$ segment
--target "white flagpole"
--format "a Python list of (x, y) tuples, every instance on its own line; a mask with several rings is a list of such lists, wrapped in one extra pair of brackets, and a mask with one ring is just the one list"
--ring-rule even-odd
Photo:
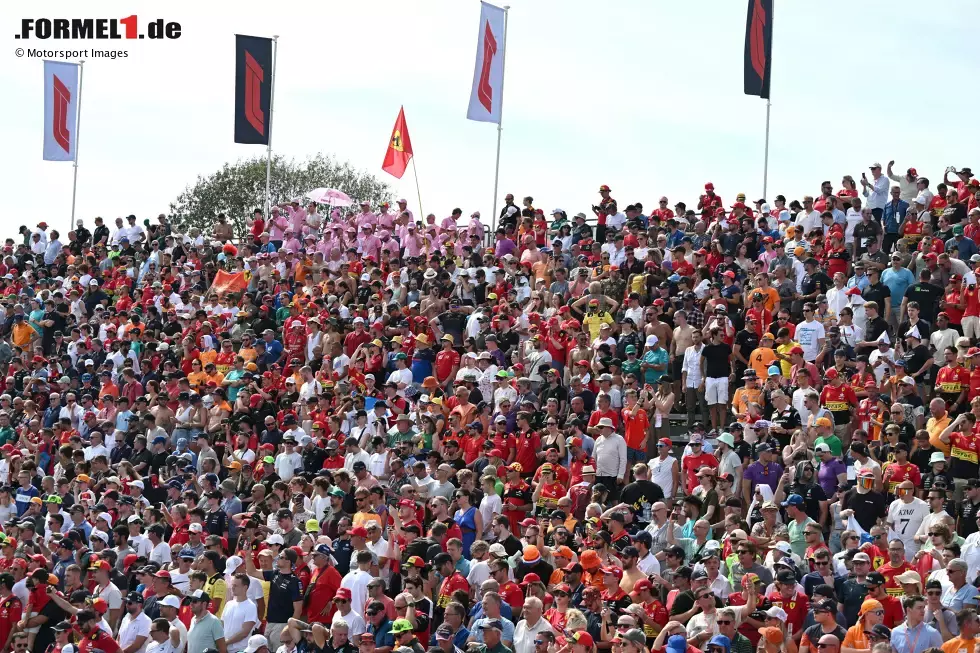
[(79, 69), (78, 97), (75, 130), (75, 145), (73, 168), (73, 185), (71, 211), (71, 220), (68, 231), (73, 230), (75, 223), (75, 215), (77, 188), (78, 156), (78, 151), (80, 139), (80, 126), (81, 108), (82, 88), (84, 60), (80, 60)]
[(272, 127), (274, 111), (274, 98), (277, 58), (277, 48), (279, 35), (273, 35), (273, 61), (272, 76), (270, 90), (270, 99), (269, 134), (267, 152), (267, 167), (266, 190), (265, 213), (266, 217), (270, 215), (270, 195), (271, 173), (272, 138)]
[(502, 69), (500, 95), (500, 120), (498, 123), (498, 132), (493, 199), (493, 206), (491, 218), (491, 230), (495, 230), (497, 221), (497, 200), (499, 176), (500, 153), (501, 147), (502, 123), (502, 111), (504, 92), (504, 85), (506, 65), (506, 48), (509, 5), (503, 7), (505, 14), (503, 44)]
[(421, 216), (425, 215), (422, 207), (422, 203), (416, 165), (414, 151), (411, 160), (413, 168), (413, 173), (415, 178), (417, 190), (418, 199), (419, 203), (419, 212)]
[(771, 100), (767, 99), (766, 112), (765, 144), (764, 165), (764, 169), (763, 192), (762, 197), (768, 200), (767, 191), (768, 164), (769, 146), (770, 118)]

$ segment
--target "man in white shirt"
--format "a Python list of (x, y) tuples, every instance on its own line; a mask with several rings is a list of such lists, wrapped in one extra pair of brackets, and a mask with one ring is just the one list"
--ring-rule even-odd
[(522, 613), (524, 618), (518, 622), (515, 628), (513, 647), (514, 653), (533, 653), (537, 650), (534, 641), (536, 636), (543, 632), (555, 633), (549, 622), (542, 617), (543, 611), (543, 605), (540, 599), (532, 596), (526, 599)]
[(370, 572), (374, 554), (369, 550), (360, 550), (356, 555), (357, 568), (347, 573), (342, 580), (341, 587), (350, 590), (350, 608), (357, 614), (363, 614), (364, 608), (368, 595), (367, 586), (373, 577)]
[(804, 321), (797, 326), (795, 337), (803, 350), (803, 357), (806, 362), (814, 362), (818, 354), (823, 348), (826, 334), (822, 324), (814, 319), (815, 311), (815, 307), (812, 303), (808, 303), (803, 306)]
[[(172, 628), (177, 630), (179, 634), (179, 643), (175, 645), (172, 653), (183, 653), (186, 646), (187, 638), (187, 629), (177, 616), (181, 605), (180, 599), (174, 595), (166, 595), (158, 604), (160, 611), (161, 617), (167, 620)], [(151, 639), (154, 634), (151, 631)], [(148, 649), (147, 653), (151, 653)]]
[(911, 559), (919, 549), (919, 544), (914, 537), (922, 522), (930, 512), (928, 503), (916, 497), (914, 484), (910, 481), (902, 481), (896, 488), (897, 498), (889, 506), (886, 519), (889, 527), (894, 530), (905, 546), (905, 554), (907, 559)]
[(882, 167), (880, 163), (876, 162), (869, 167), (872, 173), (873, 182), (869, 182), (865, 174), (862, 173), (861, 184), (863, 188), (862, 193), (867, 200), (867, 205), (872, 211), (874, 218), (880, 222), (882, 220), (883, 210), (888, 201), (889, 189), (890, 184), (888, 178), (882, 174)]
[[(182, 653), (186, 644), (186, 634), (182, 640), (181, 632), (173, 623), (169, 623), (163, 617), (152, 621), (149, 631), (149, 641), (145, 649), (145, 653)], [(70, 647), (65, 647), (62, 651), (66, 650)]]
[(296, 438), (291, 435), (285, 435), (282, 442), (284, 448), (284, 452), (277, 455), (275, 461), (275, 468), (276, 472), (284, 482), (288, 482), (295, 474), (297, 469), (302, 469), (303, 465), (302, 456), (295, 451)]
[(371, 456), (365, 451), (360, 448), (357, 438), (352, 437), (348, 437), (345, 441), (344, 469), (353, 474), (353, 466), (355, 462), (363, 462), (367, 468), (371, 462)]
[(821, 223), (820, 213), (813, 208), (813, 197), (808, 195), (803, 197), (803, 209), (797, 213), (795, 225), (797, 228), (797, 233), (805, 237), (812, 230), (820, 227)]
[(118, 640), (120, 647), (133, 653), (144, 653), (149, 639), (151, 622), (150, 618), (143, 612), (144, 599), (141, 593), (133, 591), (126, 596), (126, 614), (123, 618), (119, 631)]
[(221, 617), (224, 628), (227, 653), (237, 653), (245, 649), (249, 638), (259, 621), (256, 604), (247, 597), (250, 582), (237, 575), (233, 580), (231, 586), (233, 598), (225, 604)]
[(351, 608), (351, 598), (352, 594), (349, 589), (341, 587), (337, 591), (334, 598), (335, 604), (337, 608), (332, 619), (332, 624), (342, 621), (348, 625), (348, 637), (355, 641), (357, 636), (366, 631), (366, 625), (362, 616)]

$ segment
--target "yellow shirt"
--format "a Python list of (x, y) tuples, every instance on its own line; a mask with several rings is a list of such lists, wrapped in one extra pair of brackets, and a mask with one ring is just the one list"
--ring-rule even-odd
[(950, 418), (948, 412), (942, 417), (937, 420), (934, 416), (929, 418), (926, 424), (926, 429), (929, 433), (929, 438), (932, 446), (943, 452), (948, 459), (952, 450), (950, 444), (942, 442), (939, 437), (944, 430), (950, 425)]
[(215, 616), (219, 618), (221, 617), (225, 606), (227, 602), (226, 597), (227, 585), (222, 575), (219, 572), (207, 580), (203, 589), (209, 596), (213, 602), (217, 600), (221, 600), (221, 605)]
[(602, 324), (612, 324), (614, 321), (611, 315), (605, 311), (591, 312), (587, 314), (583, 321), (583, 326), (587, 327), (589, 331), (591, 340), (595, 340), (599, 337), (600, 329)]
[(792, 364), (789, 359), (789, 353), (792, 348), (800, 346), (799, 343), (791, 341), (791, 342), (777, 346), (775, 350), (778, 353), (787, 357), (786, 360), (780, 360), (780, 368), (784, 377), (789, 378), (792, 370)]

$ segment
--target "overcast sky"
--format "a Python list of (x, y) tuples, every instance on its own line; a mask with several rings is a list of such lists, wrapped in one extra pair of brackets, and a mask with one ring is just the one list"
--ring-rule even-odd
[[(455, 207), (490, 215), (497, 126), (465, 120), (476, 49), (480, 3), (476, 0), (428, 0), (279, 3), (244, 1), (231, 4), (176, 1), (138, 10), (141, 23), (157, 18), (180, 22), (184, 33), (178, 41), (25, 41), (12, 38), (29, 5), (0, 3), (0, 37), (7, 42), (0, 78), (6, 101), (0, 104), (0, 170), (8, 218), (0, 224), (0, 237), (42, 220), (63, 229), (70, 223), (72, 163), (42, 162), (43, 61), (13, 56), (15, 47), (126, 48), (126, 59), (90, 59), (85, 66), (79, 152), (77, 217), (156, 216), (199, 174), (208, 174), (227, 161), (263, 153), (264, 147), (233, 144), (234, 34), (280, 35), (273, 132), (274, 151), (299, 158), (323, 151), (378, 175), (418, 210), (413, 172), (397, 180), (379, 170), (399, 106), (404, 105), (417, 161), (424, 210), (442, 217)], [(752, 200), (762, 194), (765, 100), (742, 95), (742, 61), (746, 8), (744, 0), (663, 1), (510, 0), (499, 194), (533, 195), (538, 208), (588, 212), (600, 184), (608, 184), (621, 204), (641, 201), (651, 209), (660, 195), (695, 203), (704, 181), (712, 180), (726, 202), (742, 191)], [(947, 165), (979, 167), (975, 72), (980, 3), (949, 0), (883, 3), (775, 1), (769, 195), (816, 193), (823, 178), (838, 186), (844, 173), (858, 177), (872, 161), (895, 159), (899, 168), (914, 167), (938, 181)], [(134, 11), (133, 2), (76, 3), (46, 0), (38, 17), (126, 17)]]

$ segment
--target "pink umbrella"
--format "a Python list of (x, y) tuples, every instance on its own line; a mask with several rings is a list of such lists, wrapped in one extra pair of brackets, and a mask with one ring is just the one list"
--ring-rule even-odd
[(347, 195), (341, 191), (330, 188), (317, 188), (307, 193), (305, 197), (317, 203), (332, 206), (348, 207), (353, 204), (353, 200)]

